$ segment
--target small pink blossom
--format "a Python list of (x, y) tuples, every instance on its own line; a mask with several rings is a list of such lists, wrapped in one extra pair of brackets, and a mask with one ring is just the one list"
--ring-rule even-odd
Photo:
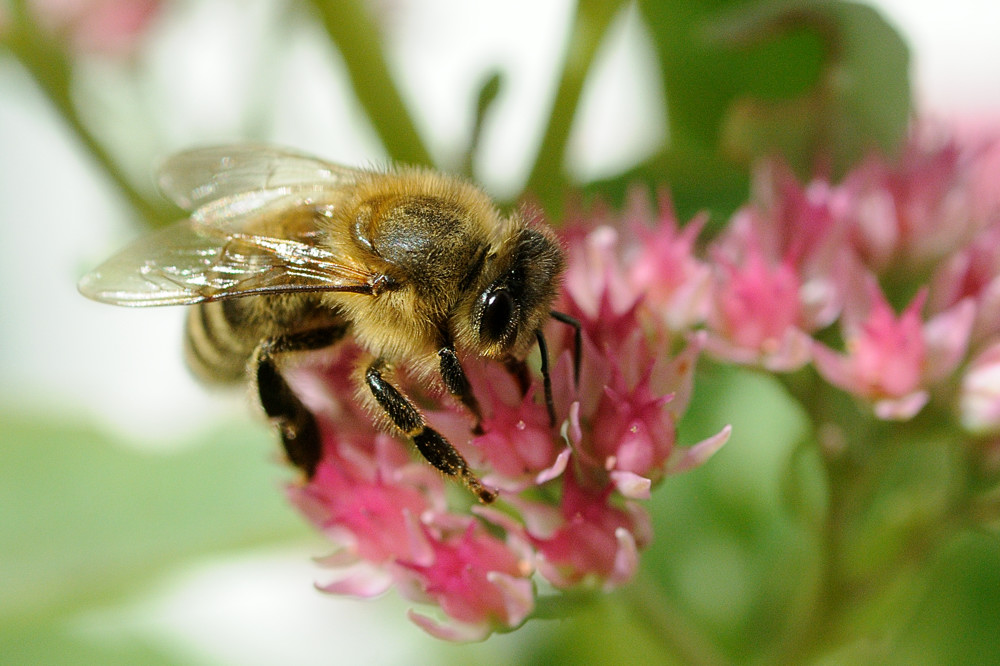
[(983, 153), (983, 146), (963, 144), (945, 136), (932, 124), (917, 124), (898, 161), (892, 162), (875, 154), (850, 173), (839, 188), (852, 205), (846, 214), (854, 249), (872, 271), (880, 273), (894, 267), (902, 271), (922, 270), (946, 258), (962, 247), (989, 223), (989, 218), (982, 212), (981, 197), (971, 185), (977, 176), (977, 162)]
[(1000, 432), (1000, 341), (991, 344), (971, 362), (962, 377), (959, 398), (959, 407), (961, 422), (971, 432), (979, 434)]
[(574, 474), (567, 474), (563, 486), (562, 501), (559, 507), (519, 501), (522, 512), (527, 518), (524, 533), (538, 551), (538, 571), (556, 587), (567, 588), (582, 584), (613, 588), (625, 583), (632, 577), (638, 567), (638, 550), (648, 544), (651, 534), (648, 515), (635, 504), (627, 501), (621, 509), (612, 505), (613, 486), (593, 487), (581, 485)]
[(877, 415), (884, 419), (908, 419), (921, 410), (929, 398), (929, 388), (956, 368), (966, 350), (975, 309), (971, 302), (965, 301), (924, 323), (921, 315), (927, 296), (926, 290), (922, 290), (897, 318), (874, 279), (870, 279), (867, 288), (867, 312), (860, 314), (860, 305), (844, 324), (846, 354), (839, 354), (818, 342), (813, 351), (816, 369), (831, 383), (873, 403)]
[(553, 437), (547, 409), (537, 398), (535, 389), (522, 396), (513, 377), (499, 366), (483, 367), (483, 376), (478, 380), (474, 376), (472, 382), (478, 394), (488, 396), (484, 403), (483, 435), (473, 439), (473, 445), (478, 451), (477, 459), (487, 464), (492, 470), (483, 480), (488, 486), (517, 492), (560, 476), (565, 467), (570, 453), (568, 446)]
[(800, 297), (801, 287), (798, 275), (793, 266), (786, 262), (770, 265), (756, 247), (749, 247), (742, 263), (738, 265), (722, 256), (717, 256), (718, 274), (714, 291), (714, 306), (708, 319), (710, 333), (708, 348), (716, 356), (739, 363), (760, 365), (770, 370), (785, 371), (797, 369), (809, 360), (812, 338), (801, 328), (805, 325)]
[(494, 629), (515, 627), (524, 621), (534, 606), (532, 583), (528, 578), (533, 569), (531, 563), (515, 548), (491, 536), (474, 520), (470, 518), (465, 529), (458, 535), (435, 535), (424, 525), (423, 532), (432, 552), (426, 561), (397, 561), (398, 566), (409, 573), (409, 579), (400, 583), (400, 590), (414, 601), (438, 603), (449, 620), (445, 623), (434, 622), (425, 616), (411, 612), (410, 617), (431, 634), (445, 639), (480, 640), (488, 636)]
[(970, 299), (976, 303), (976, 317), (972, 335), (973, 342), (977, 342), (1000, 333), (1000, 225), (996, 225), (982, 231), (972, 242), (950, 257), (939, 266), (930, 284), (930, 303), (934, 311), (942, 311), (966, 299)]
[(628, 280), (633, 290), (644, 295), (647, 306), (661, 316), (671, 331), (683, 331), (703, 322), (708, 313), (711, 283), (711, 268), (695, 256), (696, 240), (709, 219), (706, 215), (700, 215), (680, 229), (671, 201), (665, 193), (660, 195), (658, 223), (651, 228), (644, 221), (653, 217), (647, 210), (647, 201), (644, 191), (632, 190), (629, 207), (634, 210), (632, 229), (638, 241), (638, 248), (628, 259)]
[(846, 235), (842, 219), (851, 202), (827, 182), (819, 178), (802, 187), (788, 166), (778, 160), (767, 160), (754, 170), (752, 201), (733, 216), (723, 237), (717, 244), (735, 259), (743, 255), (744, 248), (755, 247), (771, 262), (784, 262), (794, 267), (804, 282), (826, 277), (843, 249)]

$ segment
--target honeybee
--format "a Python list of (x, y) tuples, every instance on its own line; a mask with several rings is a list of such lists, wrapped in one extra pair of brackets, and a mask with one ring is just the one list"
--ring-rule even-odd
[(134, 243), (82, 278), (78, 289), (90, 299), (123, 306), (193, 305), (186, 320), (186, 360), (197, 376), (208, 382), (253, 382), (265, 413), (277, 427), (288, 459), (311, 479), (323, 452), (316, 420), (280, 372), (285, 354), (325, 348), (349, 335), (365, 350), (356, 375), (360, 391), (376, 418), (411, 441), (432, 466), (461, 481), (484, 503), (493, 502), (497, 493), (484, 485), (451, 443), (429, 425), (415, 404), (393, 383), (393, 370), (401, 363), (414, 367), (418, 377), (438, 376), (445, 389), (473, 415), (473, 432), (480, 432), (481, 410), (459, 359), (461, 353), (503, 361), (526, 387), (525, 357), (536, 342), (540, 346), (546, 405), (555, 422), (543, 327), (550, 315), (579, 327), (567, 315), (550, 311), (566, 264), (562, 249), (552, 230), (517, 213), (504, 217), (481, 189), (461, 179), (426, 169), (403, 167), (382, 171), (345, 167), (289, 150), (266, 146), (236, 145), (189, 150), (169, 158), (158, 174), (163, 193), (190, 213), (190, 217)]

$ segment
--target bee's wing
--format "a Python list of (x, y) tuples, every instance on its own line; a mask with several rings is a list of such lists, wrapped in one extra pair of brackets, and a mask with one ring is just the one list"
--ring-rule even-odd
[(145, 306), (189, 304), (255, 294), (307, 291), (343, 291), (370, 293), (376, 276), (366, 269), (315, 244), (292, 239), (229, 232), (217, 227), (209, 227), (192, 220), (185, 220), (137, 241), (81, 279), (79, 289), (84, 295), (97, 301), (126, 306)]
[(187, 211), (205, 208), (200, 217), (206, 222), (246, 212), (265, 205), (277, 198), (292, 195), (307, 196), (310, 191), (327, 190), (352, 184), (365, 172), (329, 162), (291, 150), (272, 146), (252, 144), (235, 144), (194, 149), (175, 154), (161, 165), (158, 176), (159, 185), (163, 193)]

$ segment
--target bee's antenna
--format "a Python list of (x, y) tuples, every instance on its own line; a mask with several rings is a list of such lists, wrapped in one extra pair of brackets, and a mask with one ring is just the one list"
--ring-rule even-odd
[(539, 349), (541, 361), (541, 371), (543, 379), (543, 386), (546, 405), (550, 420), (550, 426), (555, 428), (556, 422), (556, 417), (552, 392), (552, 385), (549, 370), (549, 364), (547, 344), (541, 329), (536, 331), (536, 337)]
[(551, 317), (574, 328), (574, 355), (573, 359), (574, 367), (574, 385), (578, 389), (582, 356), (582, 328), (580, 323), (575, 317), (554, 310), (550, 312)]

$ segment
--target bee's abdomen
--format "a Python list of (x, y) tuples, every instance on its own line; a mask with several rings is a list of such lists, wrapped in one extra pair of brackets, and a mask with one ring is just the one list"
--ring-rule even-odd
[(227, 383), (245, 380), (247, 364), (260, 340), (252, 326), (249, 326), (239, 300), (231, 299), (203, 303), (190, 307), (186, 325), (185, 354), (188, 365), (195, 375), (204, 381), (212, 383)]

